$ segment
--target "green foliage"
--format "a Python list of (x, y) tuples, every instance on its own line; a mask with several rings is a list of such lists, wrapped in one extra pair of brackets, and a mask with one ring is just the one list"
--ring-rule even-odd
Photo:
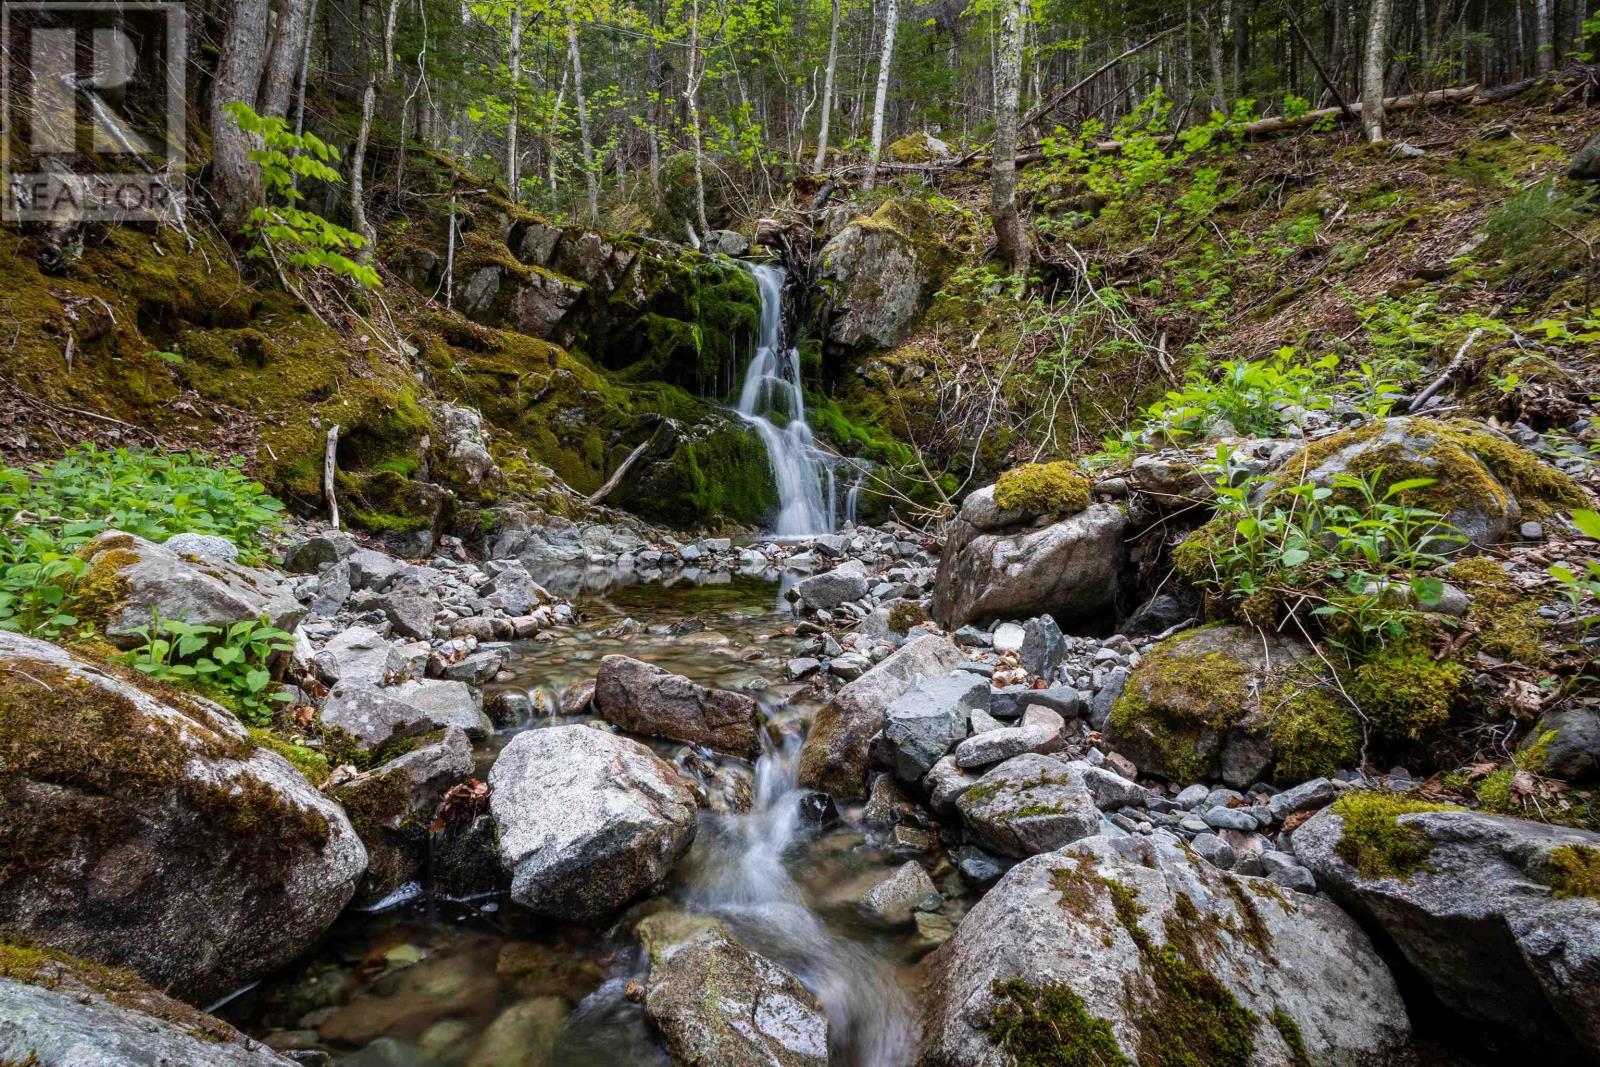
[[(1561, 592), (1567, 599), (1584, 633), (1588, 632), (1600, 616), (1596, 615), (1595, 606), (1600, 603), (1600, 561), (1592, 558), (1584, 560), (1584, 570), (1581, 574), (1564, 565), (1551, 565), (1548, 572), (1560, 583)], [(1588, 509), (1574, 509), (1571, 514), (1572, 522), (1584, 536), (1600, 541), (1600, 514)]]
[(1166, 397), (1145, 410), (1144, 433), (1178, 445), (1203, 436), (1218, 420), (1226, 420), (1241, 434), (1249, 436), (1273, 436), (1293, 421), (1287, 409), (1316, 410), (1329, 408), (1332, 400), (1329, 390), (1331, 372), (1337, 367), (1337, 356), (1329, 355), (1307, 365), (1294, 360), (1294, 349), (1285, 346), (1269, 359), (1257, 361), (1222, 361), (1215, 376), (1199, 370), (1190, 373), (1182, 389), (1166, 393)]
[(227, 705), (246, 721), (262, 726), (271, 720), (274, 704), (293, 700), (288, 693), (269, 689), (273, 682), (269, 663), (276, 654), (293, 650), (293, 640), (290, 634), (270, 626), (266, 620), (237, 622), (225, 629), (162, 618), (153, 611), (151, 626), (138, 629), (145, 642), (127, 653), (127, 662), (139, 671), (156, 679), (188, 686)]
[(1588, 223), (1581, 197), (1556, 186), (1554, 177), (1550, 177), (1515, 194), (1485, 220), (1483, 231), (1487, 238), (1479, 254), (1503, 258), (1512, 269), (1547, 272), (1567, 264), (1584, 245), (1577, 235), (1583, 231)]
[(89, 444), (74, 448), (56, 462), (23, 469), (0, 467), (0, 593), (0, 629), (20, 630), (49, 638), (80, 626), (80, 621), (65, 609), (72, 587), (85, 575), (88, 566), (74, 552), (104, 530), (119, 530), (159, 542), (181, 532), (212, 534), (230, 539), (246, 560), (259, 560), (262, 537), (277, 525), (282, 505), (244, 475), (240, 461), (223, 461), (202, 453), (167, 454), (134, 449), (103, 450)]
[(1416, 801), (1397, 795), (1362, 790), (1348, 793), (1338, 799), (1330, 809), (1343, 820), (1341, 836), (1334, 851), (1365, 877), (1405, 879), (1428, 866), (1434, 843), (1421, 828), (1398, 823), (1398, 817), (1409, 814), (1455, 810), (1449, 806)]
[(300, 177), (340, 186), (344, 178), (330, 163), (339, 160), (338, 150), (310, 133), (292, 133), (283, 117), (258, 115), (248, 104), (234, 100), (223, 107), (241, 130), (260, 138), (263, 147), (251, 150), (250, 157), (260, 168), (266, 203), (253, 208), (246, 224), (246, 234), (260, 242), (248, 254), (269, 259), (280, 253), (292, 266), (304, 270), (325, 269), (363, 288), (378, 288), (381, 283), (375, 268), (344, 253), (361, 251), (368, 244), (367, 238), (297, 205), (304, 199), (296, 184)]

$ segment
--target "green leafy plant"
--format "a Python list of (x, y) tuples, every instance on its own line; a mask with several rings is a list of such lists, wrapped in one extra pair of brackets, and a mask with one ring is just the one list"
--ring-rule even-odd
[(1293, 348), (1284, 347), (1268, 360), (1222, 362), (1215, 377), (1199, 371), (1191, 373), (1180, 390), (1168, 392), (1165, 398), (1145, 410), (1144, 430), (1147, 435), (1179, 444), (1202, 436), (1219, 420), (1227, 420), (1239, 434), (1269, 436), (1280, 431), (1295, 408), (1304, 411), (1330, 407), (1329, 376), (1337, 364), (1337, 356), (1330, 355), (1308, 364), (1296, 361)]
[(291, 635), (269, 625), (265, 617), (257, 621), (242, 621), (225, 628), (192, 624), (172, 619), (163, 619), (153, 610), (151, 625), (136, 631), (145, 641), (127, 654), (127, 661), (136, 669), (157, 679), (184, 685), (218, 700), (251, 724), (262, 725), (270, 722), (274, 705), (292, 700), (288, 692), (272, 691), (271, 658), (294, 647)]
[[(1584, 561), (1584, 569), (1581, 574), (1561, 564), (1549, 566), (1548, 571), (1560, 584), (1560, 590), (1569, 603), (1581, 631), (1586, 635), (1598, 619), (1591, 608), (1600, 601), (1600, 561), (1591, 558)], [(1572, 522), (1583, 535), (1600, 541), (1600, 513), (1585, 509), (1575, 509), (1571, 514)]]
[(330, 163), (339, 161), (339, 150), (310, 133), (293, 133), (282, 116), (261, 116), (245, 103), (234, 101), (223, 107), (241, 130), (259, 137), (263, 147), (251, 150), (250, 157), (260, 168), (266, 203), (253, 209), (245, 225), (246, 234), (259, 242), (247, 254), (270, 259), (280, 255), (294, 267), (304, 270), (324, 269), (363, 288), (378, 288), (381, 283), (375, 268), (346, 254), (362, 250), (368, 243), (365, 237), (299, 205), (304, 200), (296, 181), (302, 177), (335, 185), (343, 184), (343, 177)]

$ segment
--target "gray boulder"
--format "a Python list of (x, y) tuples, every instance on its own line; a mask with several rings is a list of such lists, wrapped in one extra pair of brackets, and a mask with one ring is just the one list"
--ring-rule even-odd
[(451, 483), (466, 489), (475, 489), (502, 481), (503, 477), (488, 449), (481, 413), (473, 409), (441, 402), (434, 409), (434, 423), (440, 438), (438, 445), (439, 457), (437, 473), (449, 479)]
[(952, 525), (935, 581), (931, 609), (938, 622), (949, 630), (985, 618), (1027, 618), (1046, 614), (1070, 622), (1107, 611), (1114, 605), (1123, 558), (1127, 516), (1120, 506), (1097, 504), (1042, 526), (1023, 522), (989, 527), (982, 524), (995, 521), (991, 486), (970, 494)]
[(0, 981), (0, 1063), (44, 1067), (128, 1067), (133, 1064), (166, 1067), (290, 1067), (293, 1062), (235, 1030), (232, 1026), (147, 986), (132, 974), (99, 967), (63, 956), (48, 955), (24, 967), (10, 966)]
[(461, 681), (443, 680), (412, 680), (388, 690), (396, 699), (417, 709), (431, 729), (460, 728), (474, 739), (481, 739), (493, 731), (493, 723), (484, 711), (482, 691)]
[(1015, 756), (989, 771), (955, 800), (969, 839), (990, 852), (1024, 858), (1101, 832), (1101, 811), (1144, 805), (1146, 795), (1139, 786), (1111, 773), (1078, 761), (1068, 762), (1037, 754)]
[(1528, 1050), (1584, 1062), (1600, 1061), (1600, 900), (1594, 896), (1595, 872), (1600, 869), (1600, 835), (1528, 821), (1457, 810), (1398, 813), (1388, 831), (1391, 842), (1403, 836), (1407, 855), (1395, 863), (1392, 852), (1355, 852), (1345, 839), (1346, 821), (1338, 806), (1325, 809), (1294, 831), (1293, 852), (1321, 886), (1365, 922), (1381, 929), (1444, 1006), (1472, 1024), (1509, 1031)]
[(752, 758), (759, 753), (759, 706), (746, 694), (707, 688), (651, 664), (622, 655), (606, 655), (601, 661), (596, 679), (594, 700), (601, 717), (629, 732), (705, 744), (726, 752)]
[(826, 1067), (828, 1060), (828, 1021), (818, 1002), (794, 975), (733, 940), (722, 928), (712, 925), (653, 954), (644, 1003), (645, 1014), (658, 1029), (673, 1063), (721, 1067)]
[(829, 300), (828, 340), (836, 345), (861, 349), (887, 349), (905, 339), (925, 307), (935, 281), (929, 260), (930, 250), (940, 247), (925, 207), (914, 200), (890, 200), (869, 219), (859, 219), (847, 225), (822, 248), (819, 277)]
[(1600, 133), (1595, 133), (1574, 156), (1566, 172), (1568, 177), (1575, 180), (1600, 180)]
[(1523, 745), (1524, 751), (1536, 748), (1542, 751), (1543, 758), (1537, 769), (1542, 774), (1576, 783), (1583, 783), (1600, 776), (1600, 712), (1590, 707), (1566, 707), (1546, 713), (1529, 734)]
[(920, 678), (948, 676), (965, 657), (961, 650), (943, 637), (931, 634), (910, 641), (860, 677), (840, 689), (833, 701), (819, 710), (803, 743), (798, 770), (800, 786), (824, 791), (843, 801), (865, 797), (872, 738), (883, 729), (885, 708)]
[(221, 536), (184, 532), (169, 537), (162, 545), (170, 551), (184, 557), (205, 562), (238, 562), (239, 550), (230, 540)]
[(695, 796), (676, 770), (637, 742), (579, 725), (523, 731), (508, 744), (490, 771), (491, 804), (502, 862), (512, 873), (511, 899), (541, 915), (581, 921), (605, 916), (663, 878), (690, 843), (695, 829)]
[(380, 686), (405, 673), (411, 661), (407, 650), (397, 643), (388, 640), (369, 627), (352, 626), (328, 639), (323, 648), (313, 655), (311, 664), (317, 675), (330, 684), (342, 682), (357, 685)]
[(138, 631), (150, 627), (153, 613), (164, 619), (222, 628), (265, 617), (272, 626), (291, 631), (305, 613), (289, 586), (270, 574), (223, 561), (207, 560), (196, 562), (174, 550), (126, 533), (108, 530), (80, 551), (89, 564), (83, 583), (95, 591), (95, 622), (110, 643), (127, 650), (144, 642)]
[[(932, 956), (923, 1004), (919, 1063), (1006, 1067), (1026, 1050), (1035, 1062), (1353, 1065), (1400, 1062), (1411, 1036), (1406, 1011), (1389, 972), (1357, 924), (1325, 899), (1283, 893), (1263, 880), (1240, 878), (1213, 868), (1182, 849), (1145, 838), (1096, 836), (1014, 866), (968, 913), (953, 938)], [(1077, 1024), (1064, 1032), (1057, 1021), (1071, 1016)]]
[(299, 574), (315, 574), (325, 565), (341, 560), (354, 551), (356, 547), (354, 539), (347, 532), (329, 531), (293, 543), (285, 551), (283, 563), (285, 570)]
[(868, 587), (862, 566), (859, 562), (849, 561), (829, 571), (807, 577), (798, 582), (794, 588), (800, 602), (810, 610), (832, 610), (845, 602), (855, 600), (865, 596)]
[(524, 564), (518, 560), (499, 560), (486, 564), (486, 569), (492, 568), (493, 580), (482, 589), (483, 594), (508, 614), (514, 616), (523, 616), (548, 599), (548, 595), (534, 580)]
[(965, 672), (957, 672), (946, 677), (920, 680), (891, 702), (884, 712), (883, 743), (896, 777), (905, 782), (915, 782), (921, 779), (945, 753), (967, 736), (969, 718), (975, 712), (987, 713), (990, 692), (987, 678)]
[(1059, 713), (1041, 705), (1030, 705), (1024, 712), (1019, 725), (978, 733), (956, 745), (953, 758), (957, 766), (965, 770), (988, 766), (1025, 753), (1046, 753), (1054, 751), (1061, 746), (1065, 730), (1065, 721)]
[(351, 898), (368, 857), (341, 809), (321, 794), (281, 756), (257, 746), (232, 713), (198, 697), (155, 695), (140, 688), (142, 676), (130, 671), (122, 678), (44, 641), (0, 632), (0, 724), (25, 729), (16, 741), (0, 743), (6, 770), (0, 781), (0, 853), (28, 858), (0, 878), (0, 929), (68, 953), (135, 970), (152, 984), (204, 1003), (287, 963), (321, 936)]
[(1050, 615), (1043, 615), (1028, 620), (1022, 624), (1024, 635), (1018, 654), (1021, 666), (1030, 674), (1047, 679), (1051, 677), (1064, 658), (1066, 647), (1065, 637), (1056, 621)]
[(925, 869), (916, 861), (907, 861), (887, 877), (873, 886), (863, 895), (861, 903), (866, 912), (878, 921), (894, 925), (910, 923), (913, 910), (918, 903), (939, 893)]

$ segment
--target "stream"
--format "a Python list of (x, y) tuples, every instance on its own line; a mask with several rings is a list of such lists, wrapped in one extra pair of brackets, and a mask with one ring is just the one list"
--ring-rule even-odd
[[(794, 774), (801, 738), (820, 698), (811, 690), (783, 680), (783, 668), (797, 644), (781, 581), (735, 574), (716, 584), (620, 584), (589, 592), (577, 602), (585, 620), (555, 640), (515, 644), (511, 683), (549, 708), (565, 685), (593, 677), (601, 656), (620, 651), (684, 674), (702, 684), (751, 692), (765, 712), (764, 751), (754, 763), (671, 742), (649, 742), (660, 755), (703, 783), (713, 800), (701, 814), (694, 842), (663, 891), (594, 928), (539, 919), (500, 897), (458, 901), (417, 896), (381, 911), (347, 912), (316, 951), (226, 1005), (220, 1013), (244, 1030), (279, 1047), (332, 1050), (335, 1062), (363, 1067), (529, 1064), (608, 1067), (669, 1063), (639, 1006), (624, 996), (629, 982), (646, 979), (646, 961), (631, 928), (640, 917), (666, 907), (717, 917), (745, 945), (789, 969), (818, 997), (831, 1022), (830, 1062), (849, 1067), (891, 1067), (911, 1060), (916, 1032), (908, 995), (916, 960), (932, 947), (911, 928), (887, 930), (869, 922), (855, 901), (908, 857), (863, 825), (859, 807), (842, 811), (839, 823), (823, 829), (805, 818)], [(477, 746), (482, 768), (519, 731), (585, 720), (536, 712), (532, 721), (498, 731)], [(967, 905), (961, 881), (946, 865), (939, 879), (951, 923)]]

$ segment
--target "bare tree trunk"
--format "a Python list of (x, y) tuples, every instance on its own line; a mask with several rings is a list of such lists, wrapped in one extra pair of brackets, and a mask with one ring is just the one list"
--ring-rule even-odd
[(1389, 18), (1392, 0), (1372, 0), (1370, 9), (1366, 53), (1363, 66), (1361, 107), (1363, 130), (1369, 143), (1383, 141), (1384, 105), (1384, 76)]
[(1537, 72), (1544, 73), (1553, 69), (1554, 61), (1554, 0), (1535, 0), (1534, 17), (1534, 52), (1535, 68)]
[(561, 83), (553, 106), (547, 134), (547, 164), (548, 186), (553, 205), (557, 195), (558, 185), (558, 174), (557, 167), (559, 152), (558, 134), (559, 130), (559, 122), (570, 73), (570, 65), (564, 64)]
[(831, 23), (829, 45), (821, 107), (819, 142), (813, 169), (820, 171), (824, 167), (829, 140), (831, 114), (833, 107), (834, 86), (837, 62), (837, 49), (840, 19), (840, 0), (831, 0)]
[(1219, 3), (1218, 12), (1202, 11), (1202, 27), (1207, 39), (1208, 60), (1210, 69), (1212, 85), (1211, 94), (1211, 107), (1213, 111), (1225, 113), (1226, 102), (1221, 43), (1222, 28)]
[(281, 117), (286, 116), (293, 92), (296, 73), (308, 36), (308, 27), (313, 0), (282, 0), (277, 17), (277, 26), (267, 58), (258, 99), (260, 114)]
[(688, 59), (689, 67), (685, 93), (693, 157), (695, 224), (698, 228), (698, 237), (702, 238), (710, 231), (706, 214), (703, 164), (703, 146), (699, 115), (698, 92), (702, 71), (699, 52), (699, 21), (700, 7), (699, 0), (691, 0), (691, 30)]
[(1016, 149), (1023, 40), (1023, 0), (1006, 0), (1001, 12), (1000, 45), (997, 56), (996, 99), (996, 120), (991, 167), (991, 207), (1000, 260), (1012, 274), (1025, 274), (1031, 262), (1031, 246), (1016, 203)]
[(223, 108), (231, 102), (242, 102), (254, 108), (265, 58), (261, 43), (265, 39), (268, 17), (268, 0), (234, 0), (222, 47), (212, 99), (212, 189), (224, 227), (237, 229), (260, 202), (262, 191), (259, 166), (248, 157), (256, 139), (240, 130)]
[(591, 222), (598, 222), (599, 177), (595, 167), (583, 80), (583, 71), (577, 31), (576, 19), (572, 5), (568, 3), (566, 8), (569, 57), (573, 76), (573, 83), (587, 196), (588, 216)]
[(892, 63), (894, 41), (896, 33), (898, 14), (897, 0), (887, 0), (883, 41), (878, 74), (869, 149), (869, 165), (863, 187), (870, 190), (875, 185), (877, 165), (881, 152), (885, 111)]
[(507, 128), (505, 173), (507, 187), (513, 203), (518, 201), (519, 160), (518, 155), (518, 130), (520, 123), (520, 92), (522, 36), (522, 10), (520, 2), (513, 2), (510, 18), (508, 53), (510, 103)]
[(310, 71), (310, 63), (313, 40), (315, 36), (315, 23), (318, 0), (311, 0), (308, 18), (308, 28), (303, 38), (299, 70), (297, 75), (295, 133), (302, 134), (304, 130), (305, 102)]
[(367, 240), (367, 245), (360, 252), (358, 258), (365, 262), (370, 262), (377, 242), (376, 230), (369, 221), (364, 201), (364, 162), (369, 140), (376, 95), (376, 71), (369, 74), (362, 98), (362, 112), (356, 145), (352, 153), (350, 185), (352, 222), (355, 230)]

